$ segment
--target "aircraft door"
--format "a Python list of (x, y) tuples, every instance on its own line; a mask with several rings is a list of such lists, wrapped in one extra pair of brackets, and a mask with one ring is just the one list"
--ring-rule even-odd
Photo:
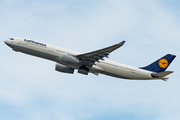
[(22, 45), (22, 40), (18, 40), (18, 44)]
[(54, 47), (50, 46), (49, 49), (50, 52), (53, 52), (54, 51)]

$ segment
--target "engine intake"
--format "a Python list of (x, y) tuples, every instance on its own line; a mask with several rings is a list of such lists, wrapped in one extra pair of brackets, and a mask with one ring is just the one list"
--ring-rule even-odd
[(78, 72), (79, 73), (86, 75), (88, 75), (89, 71), (89, 70), (85, 65), (81, 65), (83, 66), (79, 67)]
[(55, 70), (60, 72), (73, 74), (74, 73), (74, 69), (60, 64), (56, 63)]

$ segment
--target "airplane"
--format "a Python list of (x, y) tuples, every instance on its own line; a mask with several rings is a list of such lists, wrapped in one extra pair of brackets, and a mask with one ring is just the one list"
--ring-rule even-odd
[(91, 52), (85, 53), (81, 53), (66, 49), (58, 47), (48, 44), (30, 39), (22, 38), (11, 38), (9, 39), (4, 41), (6, 45), (7, 45), (17, 52), (21, 52), (27, 54), (42, 58), (56, 62), (55, 69), (56, 71), (66, 73), (73, 74), (75, 69), (77, 69), (79, 74), (80, 73), (86, 75), (88, 75), (88, 73), (92, 73), (96, 75), (102, 74), (118, 78), (134, 80), (150, 80), (161, 79), (166, 81), (168, 79), (167, 75), (168, 75), (174, 72), (172, 71), (165, 71), (174, 59), (176, 56), (172, 54), (168, 54), (164, 56), (156, 61), (145, 67), (140, 67), (138, 68), (127, 65), (117, 62), (112, 61), (105, 59), (104, 58), (104, 57), (108, 58), (108, 56), (110, 53), (124, 45), (125, 41), (123, 41), (118, 44), (113, 45), (102, 49)]

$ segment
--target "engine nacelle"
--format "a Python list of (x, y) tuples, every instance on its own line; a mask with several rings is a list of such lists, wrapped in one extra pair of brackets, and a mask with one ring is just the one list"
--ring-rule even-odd
[(78, 72), (79, 73), (86, 75), (88, 75), (89, 71), (87, 71), (83, 69), (79, 69)]
[(73, 74), (74, 73), (74, 69), (60, 64), (56, 63), (55, 70), (60, 72)]
[(79, 67), (78, 72), (79, 73), (86, 75), (88, 75), (89, 71), (89, 70), (85, 65), (81, 65), (83, 66)]
[(78, 59), (70, 55), (66, 54), (61, 54), (60, 58), (60, 62), (61, 61), (68, 63), (76, 64), (80, 61)]

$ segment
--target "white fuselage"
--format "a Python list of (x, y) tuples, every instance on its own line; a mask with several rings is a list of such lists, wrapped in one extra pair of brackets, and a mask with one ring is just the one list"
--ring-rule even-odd
[[(81, 53), (58, 47), (40, 42), (37, 41), (20, 38), (14, 38), (14, 40), (6, 40), (5, 43), (13, 49), (13, 50), (18, 51), (35, 56), (50, 60), (57, 62), (64, 65), (78, 70), (79, 66), (75, 64), (71, 64), (65, 63), (61, 61), (58, 59), (61, 54), (68, 54), (74, 56), (81, 54)], [(130, 66), (120, 63), (108, 60), (100, 60), (99, 62), (95, 62), (95, 63), (90, 70), (90, 72), (95, 73), (99, 73), (115, 77), (120, 78), (128, 79), (143, 80), (147, 80), (154, 79), (151, 75), (152, 73), (153, 72), (149, 71), (134, 67)]]

